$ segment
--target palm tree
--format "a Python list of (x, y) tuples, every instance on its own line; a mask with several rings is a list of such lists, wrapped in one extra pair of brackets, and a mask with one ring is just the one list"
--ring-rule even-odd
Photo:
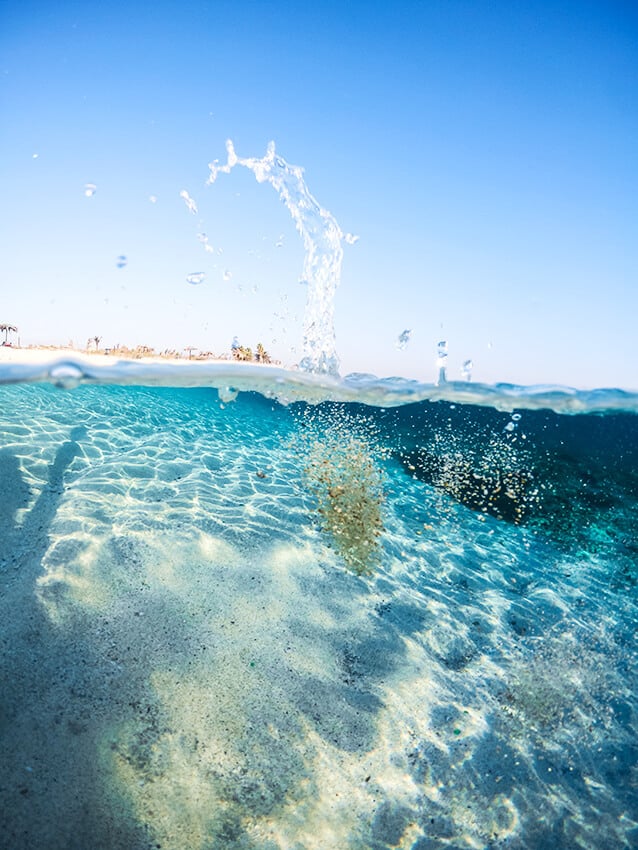
[(0, 326), (0, 332), (4, 331), (5, 338), (2, 344), (4, 345), (8, 345), (8, 333), (17, 333), (18, 329), (17, 327), (3, 322)]
[(258, 343), (256, 350), (256, 358), (258, 362), (265, 363), (270, 363), (271, 361), (269, 354), (266, 351), (262, 343)]

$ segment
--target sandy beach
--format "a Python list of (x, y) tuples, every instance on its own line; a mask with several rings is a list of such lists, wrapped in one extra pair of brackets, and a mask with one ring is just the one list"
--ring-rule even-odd
[(196, 362), (232, 362), (232, 357), (182, 357), (161, 355), (139, 356), (133, 356), (133, 350), (129, 356), (117, 353), (88, 352), (67, 347), (45, 346), (23, 347), (7, 346), (1, 345), (0, 350), (0, 362), (31, 364), (40, 364), (66, 358), (95, 365), (113, 365), (117, 363), (126, 362), (157, 364), (192, 364)]

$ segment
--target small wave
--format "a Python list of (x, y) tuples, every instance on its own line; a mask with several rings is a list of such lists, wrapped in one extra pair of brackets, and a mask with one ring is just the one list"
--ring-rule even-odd
[(400, 377), (380, 378), (371, 374), (355, 373), (339, 378), (273, 366), (226, 362), (200, 362), (162, 363), (120, 359), (108, 364), (91, 362), (89, 358), (53, 358), (39, 363), (14, 361), (0, 365), (0, 384), (25, 383), (50, 383), (67, 390), (82, 384), (102, 385), (184, 387), (208, 387), (217, 389), (228, 400), (239, 391), (256, 392), (285, 404), (300, 401), (316, 404), (327, 401), (356, 403), (379, 407), (394, 407), (425, 401), (445, 401), (449, 403), (487, 406), (501, 411), (546, 409), (565, 414), (620, 412), (638, 413), (638, 392), (619, 388), (580, 389), (555, 385), (522, 386), (504, 383), (488, 384), (463, 382), (425, 383)]

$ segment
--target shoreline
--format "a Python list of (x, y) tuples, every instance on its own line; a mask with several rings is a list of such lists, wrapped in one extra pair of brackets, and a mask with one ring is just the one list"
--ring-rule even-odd
[[(179, 365), (201, 363), (232, 364), (241, 363), (248, 365), (275, 365), (281, 367), (280, 363), (263, 364), (256, 360), (248, 361), (237, 360), (230, 355), (223, 357), (212, 356), (186, 357), (159, 354), (155, 353), (147, 355), (143, 354), (136, 356), (134, 350), (124, 353), (113, 353), (95, 352), (60, 346), (37, 346), (21, 347), (6, 345), (0, 345), (0, 363), (10, 363), (36, 365), (43, 364), (68, 357), (74, 360), (91, 364), (108, 365), (114, 365), (120, 363)], [(283, 367), (289, 369), (295, 367)]]

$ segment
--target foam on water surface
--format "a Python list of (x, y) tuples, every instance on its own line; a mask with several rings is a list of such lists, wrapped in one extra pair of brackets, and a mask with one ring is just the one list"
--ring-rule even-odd
[[(613, 413), (608, 393), (603, 414), (594, 415), (596, 397), (565, 394), (590, 413), (575, 417), (558, 415), (517, 394), (515, 416), (492, 407), (426, 400), (394, 381), (388, 395), (365, 379), (342, 381), (223, 364), (202, 373), (209, 384), (241, 391), (230, 405), (210, 387), (82, 385), (111, 375), (70, 361), (60, 390), (46, 382), (0, 386), (2, 500), (0, 538), (2, 645), (0, 844), (14, 848), (296, 848), (560, 848), (636, 845), (636, 596), (638, 561), (634, 519), (638, 500), (638, 420), (633, 413)], [(358, 505), (378, 498), (381, 480), (381, 532), (367, 571), (351, 568), (348, 518), (376, 517)], [(178, 372), (162, 369), (146, 376), (165, 383)], [(28, 380), (55, 380), (49, 363)], [(377, 470), (371, 478), (348, 473), (351, 465)], [(343, 520), (326, 520), (326, 509), (345, 512)], [(500, 488), (521, 510), (507, 511)], [(200, 378), (187, 364), (184, 384)]]

